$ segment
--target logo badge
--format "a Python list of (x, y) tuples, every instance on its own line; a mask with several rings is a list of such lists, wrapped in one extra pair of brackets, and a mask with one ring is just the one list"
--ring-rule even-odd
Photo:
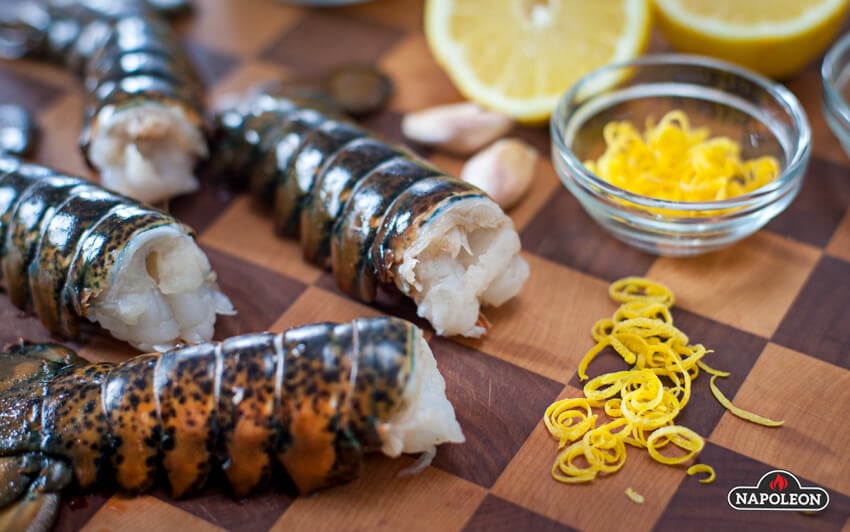
[(779, 510), (802, 511), (819, 511), (825, 509), (829, 502), (829, 495), (825, 489), (818, 487), (803, 487), (795, 475), (784, 470), (773, 470), (762, 476), (756, 486), (736, 486), (728, 493), (728, 501), (731, 507), (738, 510)]

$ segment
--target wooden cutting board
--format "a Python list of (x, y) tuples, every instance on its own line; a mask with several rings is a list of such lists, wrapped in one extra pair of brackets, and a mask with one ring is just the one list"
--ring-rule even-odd
[[(559, 182), (547, 157), (541, 164), (532, 191), (512, 213), (533, 275), (519, 298), (489, 315), (493, 328), (484, 341), (457, 341), (435, 338), (431, 342), (468, 442), (441, 448), (432, 467), (412, 479), (395, 476), (414, 459), (370, 458), (362, 478), (352, 484), (300, 499), (274, 488), (246, 501), (233, 501), (218, 482), (200, 497), (174, 502), (161, 490), (137, 499), (101, 492), (66, 497), (58, 529), (117, 530), (351, 530), (450, 530), (779, 529), (850, 530), (850, 212), (850, 164), (826, 126), (821, 112), (818, 61), (788, 83), (806, 107), (814, 132), (814, 154), (803, 190), (789, 209), (756, 235), (724, 251), (690, 259), (656, 258), (615, 241), (591, 221)], [(581, 394), (574, 371), (591, 343), (591, 323), (615, 309), (607, 297), (608, 282), (625, 275), (646, 275), (670, 285), (678, 297), (675, 320), (693, 339), (714, 350), (713, 363), (734, 373), (722, 386), (737, 404), (786, 421), (781, 429), (765, 429), (730, 416), (712, 399), (705, 378), (697, 380), (692, 401), (680, 420), (708, 439), (700, 460), (715, 467), (718, 480), (705, 486), (679, 468), (662, 466), (633, 448), (622, 471), (586, 485), (561, 485), (548, 475), (557, 450), (540, 417), (555, 398)], [(400, 142), (399, 121), (405, 112), (461, 98), (428, 52), (422, 30), (422, 3), (418, 0), (381, 0), (346, 8), (308, 9), (265, 0), (205, 0), (178, 27), (214, 99), (241, 91), (261, 80), (311, 76), (343, 63), (374, 62), (393, 77), (397, 92), (388, 109), (365, 124), (384, 135)], [(274, 237), (268, 217), (253, 210), (248, 200), (215, 186), (210, 179), (199, 194), (172, 202), (172, 212), (196, 228), (224, 289), (240, 313), (220, 320), (216, 337), (382, 313), (412, 317), (413, 306), (386, 299), (369, 308), (339, 293), (331, 276), (302, 261), (297, 242)], [(69, 172), (91, 176), (77, 148), (82, 100), (76, 81), (56, 67), (27, 61), (0, 63), (0, 101), (23, 103), (36, 114), (45, 134), (35, 160)], [(829, 507), (817, 514), (735, 511), (726, 501), (731, 487), (755, 485), (766, 472), (779, 468), (797, 475), (803, 485), (824, 487), (830, 495)], [(23, 317), (0, 296), (0, 340), (49, 338), (35, 319)], [(123, 360), (134, 352), (101, 334), (77, 346), (92, 360)], [(548, 157), (549, 139), (545, 128), (515, 130)], [(438, 154), (424, 153), (450, 173), (457, 173), (463, 161)], [(623, 495), (628, 486), (645, 496), (646, 502), (638, 506)], [(656, 35), (652, 48), (663, 51), (665, 44)]]

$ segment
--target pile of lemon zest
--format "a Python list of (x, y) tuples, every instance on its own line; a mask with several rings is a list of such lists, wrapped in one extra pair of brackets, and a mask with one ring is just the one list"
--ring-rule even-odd
[(611, 121), (604, 126), (603, 135), (607, 150), (596, 160), (585, 162), (585, 166), (600, 177), (618, 187), (642, 196), (681, 202), (701, 202), (723, 200), (751, 192), (776, 179), (781, 173), (780, 163), (775, 157), (767, 156), (745, 160), (741, 158), (741, 144), (727, 137), (709, 138), (710, 132), (705, 128), (692, 128), (688, 117), (682, 110), (673, 110), (664, 115), (657, 125), (648, 119), (643, 135), (629, 122)]
[(710, 465), (704, 464), (694, 464), (687, 469), (687, 475), (691, 476), (697, 474), (702, 473), (706, 473), (709, 475), (707, 477), (699, 480), (699, 482), (705, 484), (710, 483), (714, 481), (716, 477), (715, 471)]
[(768, 427), (778, 427), (783, 425), (785, 421), (778, 421), (767, 418), (735, 406), (720, 390), (717, 386), (715, 381), (720, 375), (712, 375), (710, 382), (710, 388), (717, 401), (726, 408), (729, 412), (738, 417), (751, 422)]
[(645, 502), (645, 498), (640, 494), (630, 487), (627, 487), (624, 493), (631, 500), (637, 504), (642, 504)]
[[(709, 366), (702, 360), (710, 351), (701, 344), (691, 344), (688, 336), (675, 326), (669, 308), (675, 299), (671, 291), (661, 284), (639, 277), (630, 277), (612, 283), (608, 294), (621, 304), (612, 317), (599, 320), (592, 327), (591, 334), (596, 343), (580, 361), (577, 372), (582, 381), (584, 398), (559, 400), (547, 409), (544, 421), (562, 450), (552, 468), (552, 476), (558, 481), (571, 483), (592, 481), (600, 473), (614, 473), (624, 466), (626, 458), (626, 445), (646, 449), (653, 459), (663, 464), (680, 465), (694, 459), (704, 446), (705, 440), (696, 432), (675, 423), (676, 417), (689, 402), (692, 391), (692, 382), (702, 370), (711, 375), (710, 387), (717, 400), (734, 414), (749, 420), (772, 427), (782, 424), (734, 407), (716, 387), (715, 378), (730, 374)], [(600, 374), (589, 380), (586, 372), (590, 363), (609, 346), (632, 368)], [(688, 469), (689, 474), (700, 472), (710, 473), (709, 478), (699, 481), (705, 483), (714, 480), (714, 471), (710, 466), (700, 464)], [(686, 452), (683, 456), (666, 456), (659, 451), (670, 444)], [(592, 413), (592, 408), (602, 408), (611, 421), (596, 427), (598, 416)], [(578, 467), (573, 461), (582, 456), (588, 462), (586, 467)]]

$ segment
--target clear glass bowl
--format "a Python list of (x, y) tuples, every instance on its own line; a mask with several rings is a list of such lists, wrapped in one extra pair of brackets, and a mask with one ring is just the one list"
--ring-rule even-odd
[(850, 32), (837, 41), (827, 53), (822, 64), (821, 73), (823, 87), (822, 96), (823, 111), (828, 124), (840, 142), (845, 152), (850, 158), (850, 107), (848, 107), (848, 97), (850, 97)]
[[(562, 97), (551, 119), (552, 157), (555, 168), (566, 187), (578, 200), (588, 214), (616, 237), (649, 253), (670, 256), (689, 256), (708, 252), (727, 246), (752, 234), (785, 209), (796, 196), (803, 181), (810, 154), (811, 132), (804, 110), (794, 95), (783, 86), (748, 70), (725, 62), (698, 56), (665, 54), (644, 57), (630, 62), (602, 67), (583, 78)], [(606, 150), (602, 129), (611, 120), (629, 120), (642, 131), (648, 116), (658, 121), (668, 110), (681, 109), (687, 113), (693, 127), (708, 127), (712, 136), (725, 135), (741, 144), (743, 159), (771, 155), (779, 160), (783, 172), (776, 180), (750, 193), (730, 199), (698, 203), (667, 201), (634, 194), (611, 184), (589, 171), (582, 162), (597, 158)]]

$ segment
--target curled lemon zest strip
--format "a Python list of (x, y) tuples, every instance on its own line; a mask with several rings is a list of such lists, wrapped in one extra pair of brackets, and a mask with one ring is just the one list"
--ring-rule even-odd
[[(647, 449), (652, 458), (661, 463), (671, 465), (684, 463), (693, 458), (701, 451), (705, 443), (704, 439), (700, 435), (688, 428), (680, 425), (672, 425), (658, 428), (652, 432), (646, 441)], [(669, 442), (687, 452), (683, 455), (679, 456), (666, 456), (661, 454), (658, 449), (665, 447)]]
[(614, 324), (613, 320), (609, 318), (604, 318), (597, 321), (594, 325), (591, 331), (591, 335), (593, 339), (597, 342), (599, 342), (606, 338), (610, 334)]
[(598, 471), (609, 473), (617, 472), (625, 464), (626, 456), (625, 445), (619, 436), (611, 433), (605, 425), (589, 431), (582, 437), (582, 444), (588, 463)]
[(551, 435), (559, 440), (559, 448), (563, 448), (568, 442), (573, 441), (581, 437), (589, 430), (595, 426), (597, 416), (593, 415), (589, 401), (581, 398), (567, 398), (554, 403), (547, 408), (544, 417), (544, 422)]
[(710, 380), (710, 388), (717, 401), (726, 408), (729, 412), (738, 417), (757, 424), (769, 427), (778, 427), (784, 425), (784, 420), (776, 421), (762, 416), (735, 406), (721, 391), (717, 386), (715, 381), (720, 375), (713, 375)]
[(635, 300), (622, 304), (615, 312), (612, 320), (605, 319), (611, 322), (620, 322), (628, 319), (641, 317), (645, 318), (658, 319), (666, 323), (672, 323), (672, 317), (669, 311), (669, 307), (659, 302), (640, 300)]
[(702, 361), (698, 361), (697, 364), (702, 370), (711, 375), (722, 377), (730, 377), (731, 373), (715, 369), (709, 366)]
[(640, 494), (630, 487), (627, 487), (624, 493), (631, 500), (637, 504), (642, 504), (645, 502), (645, 498)]
[(580, 382), (588, 379), (586, 372), (588, 366), (601, 351), (610, 345), (609, 337), (606, 337), (601, 340), (592, 348), (588, 351), (580, 362), (577, 371)]
[(582, 442), (576, 442), (562, 450), (559, 454), (553, 465), (551, 473), (554, 479), (564, 483), (574, 483), (587, 482), (593, 480), (597, 474), (597, 468), (591, 464), (587, 468), (582, 468), (575, 465), (572, 461), (580, 456), (585, 457), (585, 450)]
[(627, 277), (616, 281), (609, 286), (609, 296), (615, 301), (622, 303), (626, 303), (634, 301), (647, 301), (660, 303), (668, 308), (672, 306), (675, 300), (671, 291), (665, 286), (660, 283), (641, 277)]
[(715, 480), (716, 476), (715, 470), (709, 465), (705, 464), (694, 464), (687, 469), (687, 475), (691, 476), (696, 474), (703, 473), (709, 474), (706, 478), (700, 479), (699, 482), (705, 484), (713, 482)]
[(603, 406), (605, 414), (613, 418), (622, 418), (621, 403), (621, 398), (612, 398), (604, 402)]

